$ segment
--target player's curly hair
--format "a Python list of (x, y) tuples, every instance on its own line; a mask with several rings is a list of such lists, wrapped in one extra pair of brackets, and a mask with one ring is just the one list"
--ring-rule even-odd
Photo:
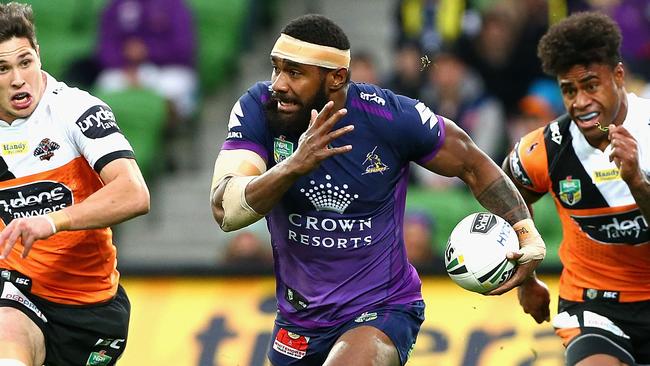
[(350, 44), (347, 36), (343, 30), (329, 18), (319, 14), (308, 14), (299, 17), (293, 20), (284, 27), (281, 32), (299, 40), (320, 45), (332, 47), (342, 50), (346, 50), (350, 49)]
[(37, 43), (35, 33), (35, 27), (33, 21), (33, 13), (31, 5), (13, 2), (5, 4), (0, 4), (0, 43), (9, 40), (14, 37), (19, 38), (27, 38), (34, 49), (36, 49)]
[(542, 63), (543, 71), (552, 76), (556, 76), (567, 71), (575, 65), (586, 65), (597, 63), (609, 65), (612, 69), (621, 61), (620, 48), (622, 38), (619, 26), (610, 18), (604, 14), (596, 12), (580, 12), (567, 17), (551, 27), (541, 39), (538, 45), (537, 53)]

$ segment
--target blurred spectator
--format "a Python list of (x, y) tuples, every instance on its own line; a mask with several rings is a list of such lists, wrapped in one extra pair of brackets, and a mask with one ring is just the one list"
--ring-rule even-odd
[(509, 148), (511, 149), (514, 143), (526, 134), (537, 128), (544, 126), (557, 117), (565, 112), (560, 90), (555, 81), (545, 78), (541, 78), (533, 83), (529, 89), (528, 93), (519, 101), (517, 113), (513, 116), (509, 124), (508, 132), (509, 140)]
[[(421, 96), (422, 101), (436, 113), (452, 120), (468, 133), (479, 147), (494, 160), (499, 162), (503, 159), (507, 143), (505, 115), (501, 102), (486, 90), (479, 75), (467, 65), (456, 55), (456, 51), (450, 48), (445, 48), (434, 57), (426, 73), (429, 83), (422, 89)], [(434, 189), (443, 189), (454, 186), (465, 186), (460, 179), (431, 174), (424, 168), (416, 164), (411, 164), (411, 183)]]
[(465, 1), (451, 0), (401, 0), (396, 3), (395, 9), (396, 31), (396, 45), (398, 49), (405, 43), (414, 42), (418, 43), (425, 53), (436, 53), (442, 44), (454, 41), (459, 35), (463, 26), (463, 19), (465, 15)]
[(456, 55), (456, 51), (450, 48), (439, 52), (433, 59), (432, 65), (427, 69), (428, 83), (421, 93), (422, 101), (438, 114), (447, 117), (455, 122), (468, 133), (479, 147), (495, 161), (500, 161), (505, 151), (504, 146), (505, 115), (501, 103), (486, 90), (479, 75), (469, 67)]
[(410, 211), (405, 214), (404, 223), (404, 240), (408, 259), (411, 264), (418, 269), (432, 269), (440, 266), (442, 259), (434, 251), (433, 239), (435, 236), (435, 224), (432, 218), (424, 212), (416, 211)]
[(621, 53), (628, 71), (639, 74), (646, 79), (650, 79), (650, 1), (646, 0), (591, 0), (593, 9), (598, 9), (608, 14), (616, 21), (620, 28), (622, 36)]
[(543, 75), (539, 61), (536, 55), (536, 45), (547, 27), (548, 13), (539, 9), (547, 2), (538, 0), (516, 1), (500, 0), (485, 9), (481, 18), (482, 23), (477, 35), (465, 35), (459, 39), (458, 46), (462, 59), (482, 76), (486, 88), (503, 103), (507, 115), (516, 112), (518, 102), (525, 94), (528, 87), (533, 80)]
[(246, 270), (246, 267), (255, 266), (258, 268), (271, 268), (273, 261), (270, 243), (264, 241), (257, 235), (253, 232), (246, 230), (240, 230), (227, 244), (223, 258), (221, 262), (223, 266), (231, 268), (238, 267)]
[(350, 62), (351, 80), (355, 82), (365, 83), (378, 85), (379, 81), (377, 75), (377, 70), (374, 57), (368, 52), (360, 51), (352, 55)]
[(414, 42), (403, 43), (395, 55), (395, 64), (393, 69), (387, 80), (382, 83), (382, 87), (390, 89), (397, 94), (404, 95), (415, 99), (419, 99), (419, 94), (420, 90), (424, 84), (424, 79), (421, 72), (422, 66), (422, 59), (423, 55), (418, 44)]
[(198, 81), (194, 65), (195, 57), (195, 34), (190, 10), (183, 0), (111, 0), (102, 13), (97, 54), (98, 61), (102, 69), (97, 80), (97, 86), (100, 90), (112, 91), (135, 87), (149, 88), (156, 91), (169, 101), (170, 125), (172, 129), (193, 115), (197, 106)]

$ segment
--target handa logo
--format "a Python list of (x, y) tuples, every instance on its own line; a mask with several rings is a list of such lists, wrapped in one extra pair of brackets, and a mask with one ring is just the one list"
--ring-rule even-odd
[(45, 214), (60, 210), (72, 204), (73, 200), (73, 195), (71, 190), (61, 183), (49, 181), (40, 181), (21, 186), (8, 188), (0, 190), (0, 218), (7, 224), (14, 219), (18, 218), (36, 216)]

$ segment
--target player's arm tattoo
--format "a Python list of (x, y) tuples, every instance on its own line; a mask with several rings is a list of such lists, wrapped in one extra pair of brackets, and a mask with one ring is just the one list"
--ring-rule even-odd
[(504, 176), (497, 179), (491, 183), (482, 191), (476, 197), (480, 204), (493, 213), (499, 215), (511, 224), (513, 224), (517, 222), (530, 217), (529, 211), (525, 202), (512, 182)]

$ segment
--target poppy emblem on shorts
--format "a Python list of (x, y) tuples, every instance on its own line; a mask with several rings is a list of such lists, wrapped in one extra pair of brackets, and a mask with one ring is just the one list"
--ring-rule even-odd
[(105, 354), (106, 351), (101, 351), (99, 352), (92, 352), (89, 357), (87, 361), (86, 366), (105, 366), (109, 364), (112, 358), (112, 357)]
[(310, 337), (303, 336), (289, 331), (283, 328), (280, 328), (273, 343), (273, 349), (287, 356), (298, 359), (302, 359), (306, 354)]
[(54, 151), (60, 148), (60, 145), (53, 141), (48, 138), (44, 138), (38, 145), (33, 154), (35, 157), (39, 157), (41, 161), (45, 160), (49, 161), (52, 156), (54, 155)]

